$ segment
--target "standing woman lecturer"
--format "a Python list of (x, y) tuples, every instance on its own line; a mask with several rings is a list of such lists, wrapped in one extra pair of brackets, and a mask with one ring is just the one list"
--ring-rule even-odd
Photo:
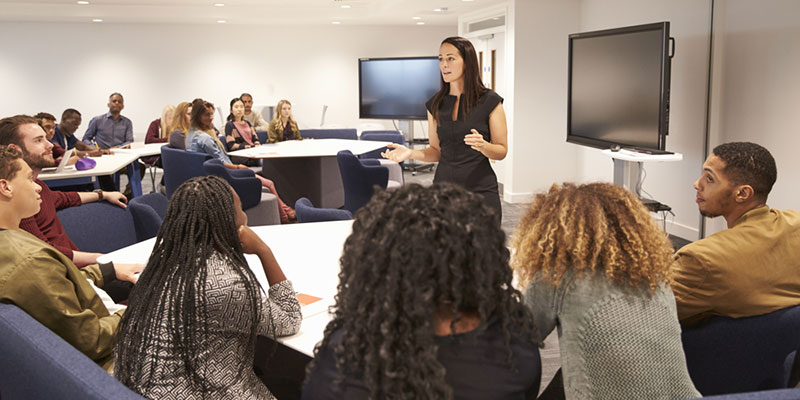
[(441, 44), (439, 54), (441, 77), (441, 89), (427, 102), (429, 135), (429, 147), (419, 150), (396, 144), (387, 145), (392, 148), (381, 155), (398, 163), (410, 158), (425, 162), (439, 162), (433, 182), (454, 182), (483, 197), (484, 203), (496, 212), (499, 223), (502, 215), (497, 179), (489, 160), (504, 160), (508, 150), (506, 117), (502, 105), (503, 97), (482, 85), (476, 52), (470, 41), (461, 37), (448, 37)]

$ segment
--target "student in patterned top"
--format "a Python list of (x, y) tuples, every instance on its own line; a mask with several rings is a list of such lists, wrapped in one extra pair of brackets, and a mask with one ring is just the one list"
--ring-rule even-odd
[[(265, 385), (254, 375), (253, 364), (257, 334), (273, 337), (295, 334), (299, 329), (301, 320), (300, 306), (293, 289), (268, 246), (246, 226), (247, 218), (241, 209), (240, 199), (227, 182), (216, 176), (191, 178), (178, 188), (172, 198), (149, 260), (130, 299), (128, 308), (120, 323), (116, 356), (115, 377), (130, 388), (148, 398), (163, 399), (207, 398), (214, 399), (274, 399)], [(270, 287), (262, 288), (244, 257), (244, 253), (258, 255)]]

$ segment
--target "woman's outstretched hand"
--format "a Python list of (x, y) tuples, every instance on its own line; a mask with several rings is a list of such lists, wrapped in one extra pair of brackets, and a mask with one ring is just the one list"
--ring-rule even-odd
[(381, 153), (381, 155), (385, 158), (399, 163), (409, 159), (412, 153), (412, 150), (400, 144), (391, 143), (386, 146), (391, 149)]

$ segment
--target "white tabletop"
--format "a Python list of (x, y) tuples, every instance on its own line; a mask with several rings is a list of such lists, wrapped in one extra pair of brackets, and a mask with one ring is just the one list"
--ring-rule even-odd
[(140, 157), (138, 155), (130, 153), (125, 153), (117, 151), (113, 154), (108, 155), (104, 155), (100, 157), (90, 157), (98, 163), (95, 168), (81, 171), (77, 170), (74, 165), (66, 167), (63, 171), (56, 173), (52, 171), (43, 170), (37, 177), (44, 181), (58, 179), (64, 179), (86, 177), (108, 175), (112, 174), (122, 169)]
[(291, 140), (254, 147), (247, 149), (239, 150), (228, 153), (228, 155), (250, 158), (283, 158), (336, 156), (339, 151), (346, 150), (350, 150), (355, 156), (387, 146), (391, 142), (360, 140), (338, 139), (306, 139), (304, 140)]
[[(352, 221), (342, 221), (253, 227), (254, 232), (271, 248), (279, 264), (297, 292), (323, 298), (322, 300), (303, 307), (303, 321), (300, 330), (297, 334), (279, 339), (284, 344), (312, 357), (314, 347), (323, 337), (324, 329), (330, 318), (326, 308), (333, 303), (333, 298), (336, 293), (340, 268), (339, 260), (345, 241), (352, 229)], [(97, 262), (134, 263), (146, 264), (155, 241), (153, 238), (99, 257)], [(247, 262), (263, 287), (269, 287), (259, 259), (253, 255), (246, 255)]]
[(611, 151), (610, 149), (602, 150), (602, 154), (619, 160), (639, 162), (656, 162), (679, 161), (683, 158), (681, 153), (665, 154), (648, 154), (622, 149), (618, 151)]
[(160, 155), (162, 146), (167, 145), (167, 143), (150, 143), (146, 144), (142, 142), (135, 142), (131, 144), (129, 149), (117, 149), (111, 150), (116, 153), (118, 152), (138, 155), (140, 157), (156, 155)]

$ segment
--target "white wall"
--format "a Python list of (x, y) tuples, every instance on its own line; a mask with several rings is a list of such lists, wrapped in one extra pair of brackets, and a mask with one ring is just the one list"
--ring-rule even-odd
[(505, 68), (512, 84), (507, 86), (507, 99), (505, 106), (508, 114), (509, 136), (509, 148), (504, 195), (505, 201), (518, 202), (531, 201), (534, 194), (548, 189), (553, 182), (576, 180), (576, 148), (566, 142), (567, 50), (567, 34), (577, 31), (580, 11), (578, 0), (516, 0), (511, 3), (507, 32), (508, 48), (513, 49), (513, 62)]
[[(711, 99), (716, 102), (714, 109), (711, 146), (730, 141), (751, 141), (765, 146), (775, 158), (778, 170), (778, 179), (769, 198), (770, 207), (800, 209), (800, 159), (797, 155), (800, 144), (800, 82), (800, 19), (800, 2), (792, 0), (763, 0), (756, 2), (744, 0), (717, 0), (714, 23), (720, 28), (715, 30), (715, 81), (719, 86), (719, 96)], [(725, 228), (724, 221), (718, 218), (708, 221), (706, 233), (710, 234)]]
[(294, 114), (301, 127), (319, 126), (323, 104), (329, 105), (325, 125), (357, 127), (365, 123), (375, 123), (391, 128), (391, 122), (358, 120), (358, 82), (357, 61), (358, 57), (383, 57), (437, 55), (440, 40), (456, 33), (456, 27), (380, 27), (308, 26), (286, 27), (219, 25), (186, 25), (2, 23), (0, 27), (0, 116), (47, 111), (59, 117), (64, 108), (75, 108), (82, 112), (85, 120), (78, 132), (81, 137), (91, 117), (107, 112), (107, 99), (110, 92), (119, 91), (125, 96), (126, 106), (123, 114), (132, 119), (137, 140), (143, 140), (149, 122), (158, 117), (164, 105), (201, 97), (221, 106), (227, 113), (230, 99), (245, 91), (252, 93), (257, 104), (274, 105), (282, 97), (292, 101)]

